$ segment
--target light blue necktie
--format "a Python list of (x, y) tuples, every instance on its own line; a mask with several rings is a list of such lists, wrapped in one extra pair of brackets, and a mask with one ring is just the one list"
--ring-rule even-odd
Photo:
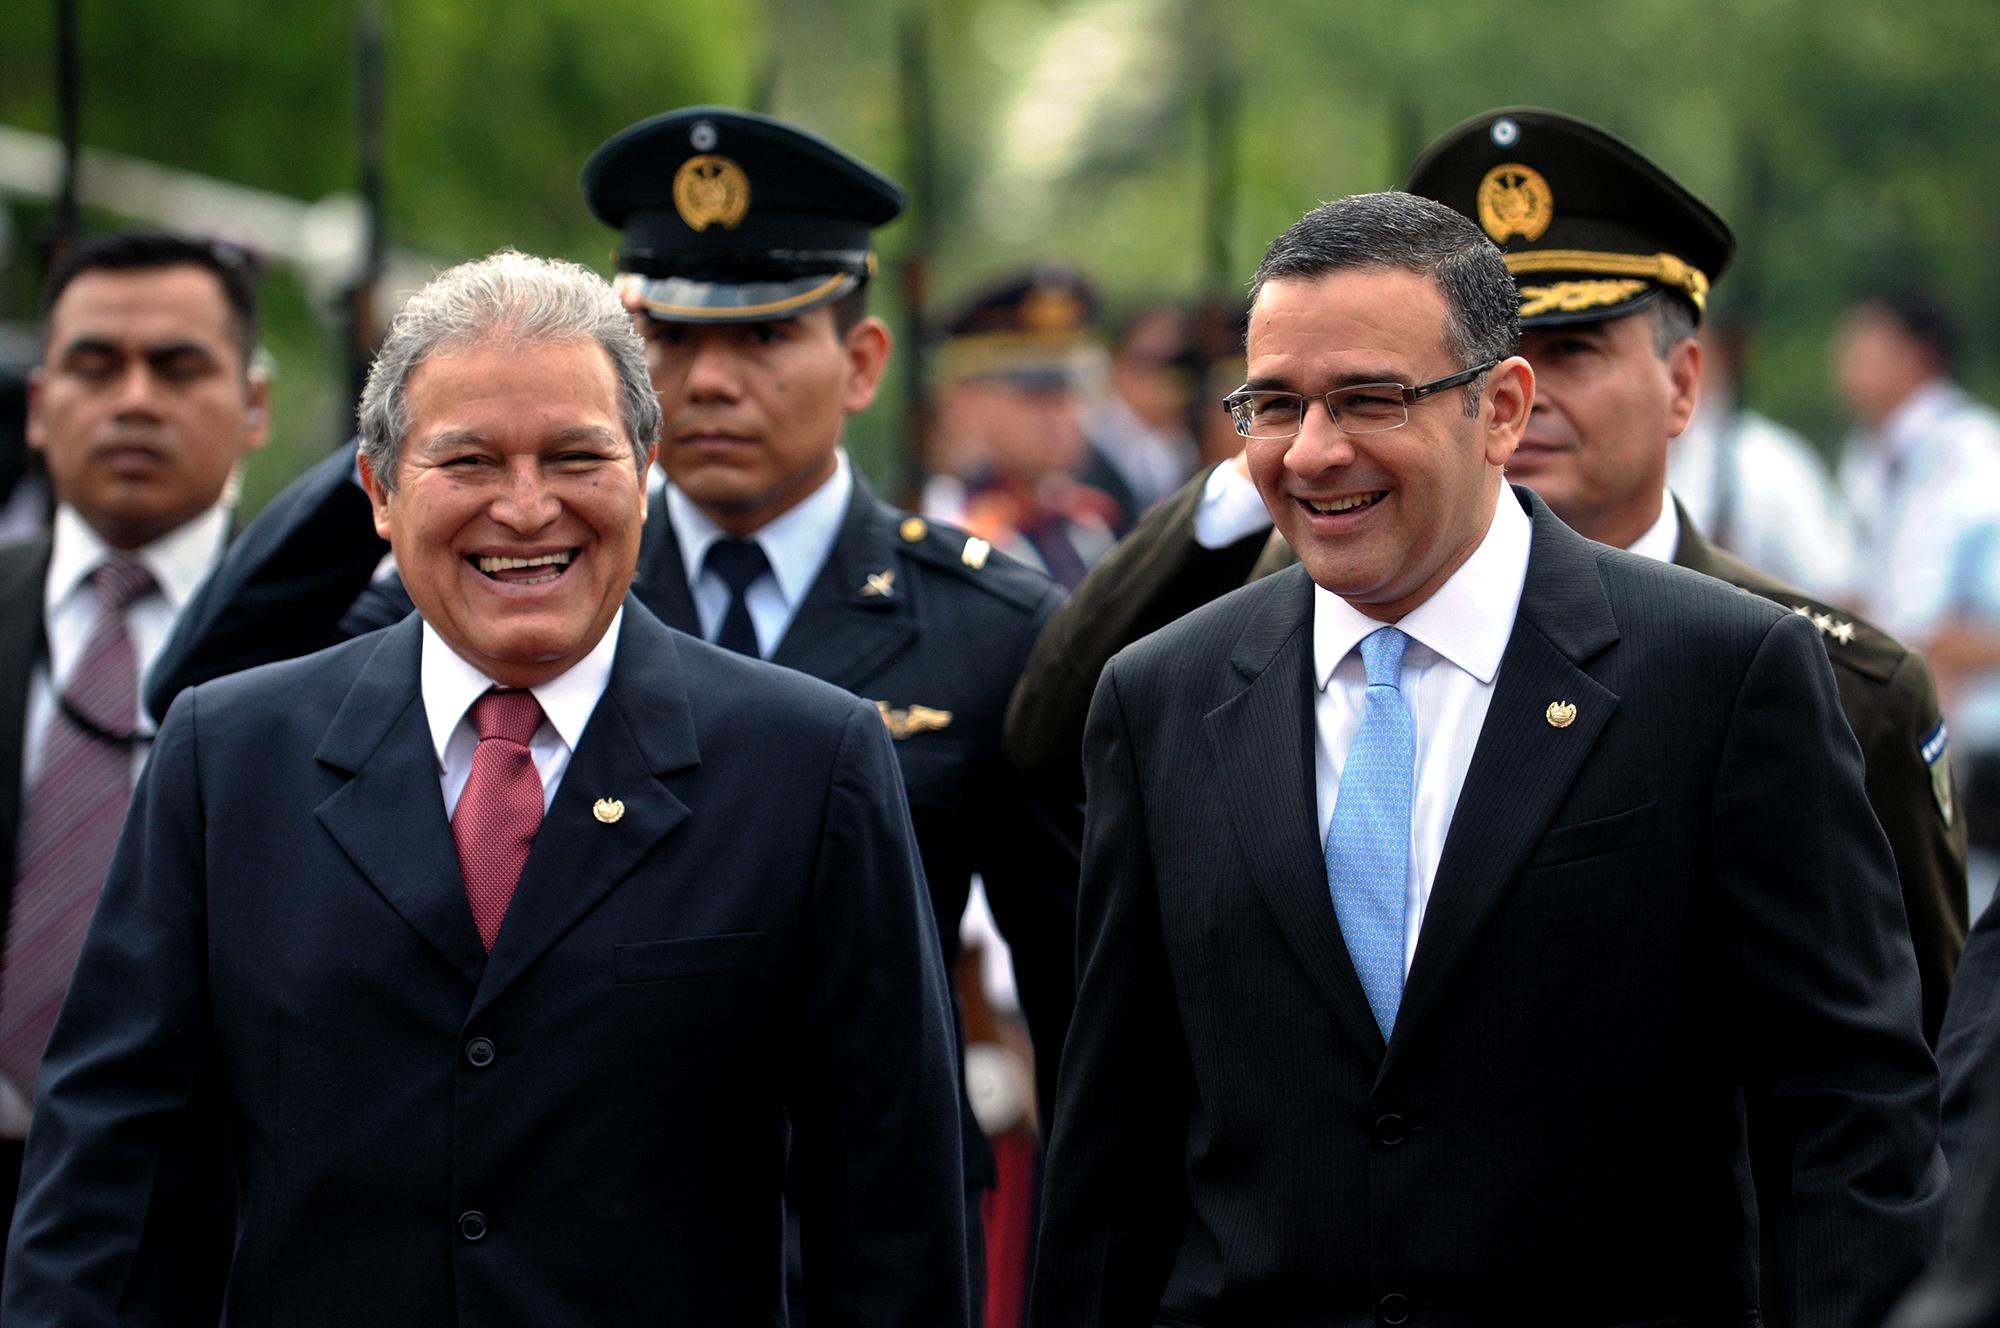
[(1346, 945), (1383, 1037), (1388, 1038), (1395, 1021), (1403, 985), (1405, 914), (1415, 756), (1414, 724), (1400, 687), (1400, 674), (1407, 637), (1394, 627), (1380, 628), (1359, 644), (1367, 681), (1362, 721), (1348, 750), (1325, 847), (1325, 860), (1332, 899)]

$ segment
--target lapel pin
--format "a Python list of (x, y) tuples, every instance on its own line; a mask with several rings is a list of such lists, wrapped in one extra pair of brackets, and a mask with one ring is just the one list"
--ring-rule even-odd
[(1558, 729), (1567, 728), (1576, 720), (1577, 708), (1573, 703), (1563, 701), (1549, 703), (1544, 715), (1549, 725)]
[(621, 799), (601, 798), (593, 805), (593, 814), (596, 820), (607, 825), (618, 822), (624, 816), (625, 806)]
[(883, 571), (869, 574), (861, 592), (863, 596), (892, 597), (895, 574), (893, 568)]
[(910, 516), (902, 521), (899, 528), (900, 537), (906, 542), (914, 543), (925, 538), (928, 531), (928, 524), (922, 517)]

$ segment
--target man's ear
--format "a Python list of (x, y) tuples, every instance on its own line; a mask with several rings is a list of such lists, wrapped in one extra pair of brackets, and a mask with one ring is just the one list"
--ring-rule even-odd
[(270, 374), (262, 368), (251, 368), (246, 383), (244, 453), (260, 449), (268, 440), (270, 429)]
[(33, 450), (45, 453), (47, 445), (46, 431), (42, 416), (42, 396), (45, 389), (46, 373), (38, 366), (29, 373), (27, 386), (26, 441)]
[(1689, 337), (1683, 339), (1668, 352), (1664, 363), (1671, 389), (1668, 437), (1678, 437), (1689, 424), (1698, 402), (1700, 375), (1703, 352), (1697, 338)]
[(379, 536), (386, 541), (390, 538), (389, 494), (365, 453), (357, 455), (357, 467), (359, 479), (370, 500), (375, 528)]
[(887, 325), (879, 317), (869, 316), (859, 321), (843, 338), (843, 351), (848, 360), (849, 371), (841, 403), (844, 414), (853, 415), (867, 408), (875, 398), (893, 343), (893, 337)]
[(1511, 458), (1523, 435), (1533, 407), (1535, 385), (1533, 369), (1525, 358), (1516, 355), (1503, 360), (1488, 373), (1481, 411), (1481, 421), (1486, 459), (1489, 464), (1502, 466)]

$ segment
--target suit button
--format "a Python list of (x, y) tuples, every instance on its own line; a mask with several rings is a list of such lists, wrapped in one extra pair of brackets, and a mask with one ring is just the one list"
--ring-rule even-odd
[(475, 1242), (484, 1238), (488, 1231), (488, 1222), (483, 1214), (475, 1209), (462, 1214), (458, 1220), (458, 1227), (461, 1237), (468, 1242)]
[(1378, 1304), (1377, 1313), (1378, 1322), (1385, 1325), (1403, 1325), (1410, 1321), (1410, 1307), (1408, 1298), (1400, 1294), (1392, 1293), (1382, 1297)]
[(1395, 1113), (1387, 1113), (1378, 1117), (1375, 1123), (1375, 1132), (1378, 1143), (1386, 1147), (1393, 1147), (1404, 1141), (1407, 1125), (1404, 1117)]
[(473, 1067), (482, 1069), (491, 1065), (496, 1058), (497, 1053), (494, 1043), (485, 1037), (477, 1037), (467, 1043), (464, 1052), (466, 1061)]

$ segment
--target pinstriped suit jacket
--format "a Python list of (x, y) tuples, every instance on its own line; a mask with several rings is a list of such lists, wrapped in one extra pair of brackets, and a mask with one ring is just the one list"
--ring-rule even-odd
[[(1758, 1314), (1758, 1224), (1747, 1171), (1754, 1147), (1785, 1182), (1766, 1212), (1785, 1277), (1761, 1296), (1802, 1323), (1871, 1325), (1936, 1248), (1941, 1217), (1935, 1068), (1920, 1036), (1918, 984), (1888, 847), (1863, 795), (1861, 760), (1811, 623), (1712, 580), (1586, 542), (1518, 489), (1535, 529), (1525, 594), (1440, 863), (1395, 1030), (1385, 1046), (1342, 943), (1322, 869), (1313, 796), (1310, 580), (1296, 567), (1232, 593), (1123, 651), (1104, 672), (1090, 716), (1078, 1011), (1063, 1058), (1032, 1323), (1057, 1325), (1313, 1325), (1407, 1315), (1416, 1323), (1749, 1323)], [(1576, 705), (1575, 723), (1556, 729), (1544, 714), (1558, 700)]]

